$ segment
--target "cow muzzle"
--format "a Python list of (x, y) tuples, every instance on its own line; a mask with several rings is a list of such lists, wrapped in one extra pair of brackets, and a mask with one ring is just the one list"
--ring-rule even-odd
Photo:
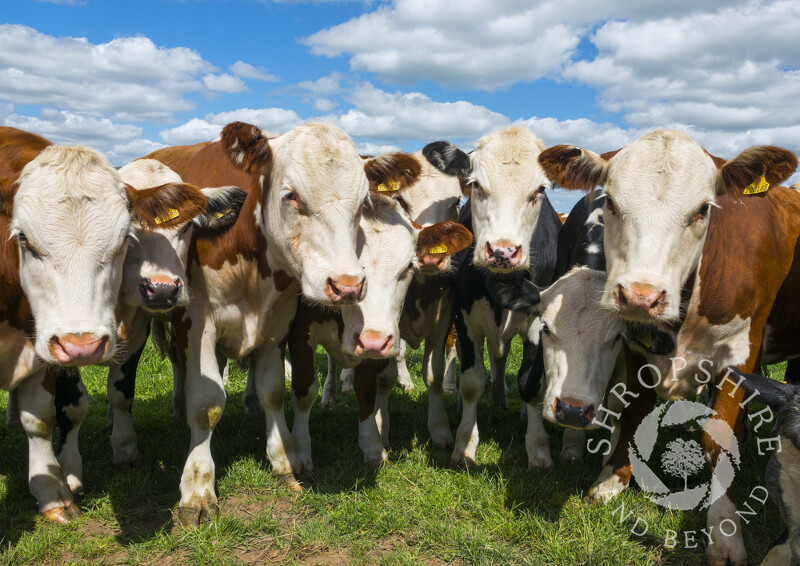
[(102, 362), (106, 356), (109, 346), (109, 336), (99, 336), (93, 333), (80, 333), (74, 334), (70, 333), (59, 336), (52, 336), (49, 342), (48, 351), (59, 364), (71, 366), (78, 366), (94, 364)]
[(354, 332), (353, 339), (353, 350), (356, 355), (363, 358), (380, 359), (385, 358), (392, 354), (393, 339), (392, 335), (386, 335), (377, 331), (368, 330), (359, 334)]
[(504, 269), (515, 269), (520, 263), (522, 256), (522, 246), (505, 240), (500, 240), (496, 242), (488, 242), (485, 244), (484, 253), (487, 264), (489, 268)]
[(590, 425), (595, 415), (595, 409), (594, 405), (590, 405), (586, 406), (578, 400), (567, 397), (563, 399), (556, 398), (550, 407), (552, 412), (554, 421), (560, 425), (575, 428), (585, 428)]
[(149, 310), (162, 311), (166, 311), (171, 309), (178, 305), (182, 297), (183, 291), (183, 281), (179, 278), (173, 279), (169, 277), (161, 276), (157, 276), (152, 278), (142, 278), (140, 282), (139, 287), (144, 307)]
[(620, 315), (625, 319), (644, 322), (649, 322), (663, 314), (665, 308), (666, 290), (657, 288), (649, 284), (636, 282), (627, 287), (621, 284), (617, 286), (616, 300)]
[(363, 299), (365, 288), (365, 277), (341, 276), (336, 278), (328, 278), (325, 287), (325, 295), (334, 305), (345, 305), (357, 303)]

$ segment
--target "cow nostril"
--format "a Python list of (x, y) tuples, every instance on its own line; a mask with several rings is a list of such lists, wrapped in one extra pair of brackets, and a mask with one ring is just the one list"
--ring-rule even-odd
[(665, 298), (665, 294), (666, 292), (664, 289), (655, 300), (651, 303), (650, 308), (654, 308), (659, 306), (663, 304)]
[(619, 306), (627, 305), (628, 302), (625, 295), (625, 291), (621, 283), (618, 286), (618, 302)]

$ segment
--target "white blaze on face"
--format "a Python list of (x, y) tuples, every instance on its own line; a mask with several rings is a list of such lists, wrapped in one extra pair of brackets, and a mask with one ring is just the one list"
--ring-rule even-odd
[(122, 269), (131, 222), (124, 184), (116, 171), (104, 157), (95, 151), (84, 147), (49, 146), (24, 168), (19, 180), (19, 188), (14, 199), (12, 230), (20, 242), (20, 275), (22, 286), (30, 302), (36, 323), (36, 352), (45, 362), (78, 365), (105, 361), (114, 353), (116, 324), (114, 310), (121, 283)]
[[(576, 426), (576, 420), (565, 422), (564, 416), (571, 410), (582, 407), (587, 415), (590, 410), (596, 411), (602, 402), (620, 352), (624, 327), (623, 320), (601, 307), (599, 303), (606, 277), (606, 273), (579, 266), (563, 276), (550, 287), (541, 293), (541, 318), (543, 323), (542, 342), (547, 388), (543, 402), (543, 416), (554, 422)], [(564, 407), (561, 416), (554, 414), (560, 402)]]
[[(186, 218), (187, 222), (167, 228), (153, 230), (143, 226), (137, 226), (136, 237), (129, 245), (124, 264), (122, 301), (127, 305), (143, 307), (148, 310), (164, 312), (178, 306), (184, 306), (188, 303), (189, 297), (186, 287), (186, 266), (188, 251), (192, 235), (190, 219)], [(138, 190), (146, 189), (170, 183), (182, 183), (180, 176), (167, 166), (154, 159), (139, 159), (121, 168), (119, 173), (125, 183)], [(143, 301), (144, 296), (150, 296), (148, 290), (160, 290), (170, 288), (169, 296), (175, 295), (175, 299), (169, 301), (169, 305), (160, 305), (158, 301)]]
[(376, 198), (372, 204), (365, 207), (359, 226), (356, 248), (359, 260), (364, 268), (369, 289), (362, 301), (354, 305), (342, 306), (341, 311), (344, 323), (342, 346), (345, 353), (364, 357), (383, 358), (399, 354), (399, 321), (406, 294), (418, 265), (416, 248), (417, 233), (407, 216), (397, 203), (389, 199)]
[(303, 294), (310, 299), (330, 304), (335, 295), (362, 296), (364, 273), (355, 254), (355, 244), (358, 215), (368, 193), (368, 183), (364, 170), (364, 163), (351, 139), (341, 130), (332, 125), (308, 123), (270, 141), (275, 159), (269, 178), (265, 227), (271, 247), (270, 257), (279, 259), (279, 263), (301, 282)]
[(413, 156), (421, 164), (421, 174), (418, 181), (404, 190), (400, 196), (395, 197), (403, 206), (412, 220), (423, 226), (427, 226), (440, 222), (449, 220), (454, 221), (458, 220), (459, 204), (462, 194), (459, 181), (457, 177), (443, 173), (428, 162), (421, 152), (416, 152)]
[(481, 138), (470, 158), (472, 167), (471, 205), (475, 250), (473, 260), (476, 265), (498, 272), (508, 272), (528, 269), (530, 262), (530, 241), (538, 221), (544, 189), (552, 185), (536, 159), (545, 147), (543, 142), (525, 127), (518, 126), (504, 129)]
[(625, 147), (609, 161), (604, 186), (607, 197), (604, 211), (605, 229), (604, 240), (608, 274), (602, 302), (606, 308), (622, 311), (622, 316), (648, 324), (654, 320), (670, 321), (678, 319), (681, 288), (697, 265), (707, 233), (709, 205), (717, 193), (717, 167), (704, 149), (685, 134), (669, 130), (658, 130)]

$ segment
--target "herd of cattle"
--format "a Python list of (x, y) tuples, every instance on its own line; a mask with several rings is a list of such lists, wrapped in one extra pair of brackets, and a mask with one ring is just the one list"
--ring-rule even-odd
[[(139, 463), (131, 412), (137, 365), (148, 336), (171, 359), (174, 375), (173, 412), (189, 424), (192, 436), (180, 486), (179, 521), (190, 526), (218, 514), (211, 436), (224, 411), (227, 360), (246, 358), (249, 367), (245, 406), (266, 411), (267, 453), (274, 474), (296, 490), (314, 478), (308, 416), (319, 390), (313, 352), (321, 344), (330, 356), (324, 403), (336, 396), (336, 366), (350, 369), (359, 409), (359, 445), (367, 463), (386, 460), (389, 391), (407, 372), (402, 353), (424, 342), (423, 378), (428, 388), (428, 430), (434, 444), (452, 449), (452, 465), (473, 464), (478, 443), (477, 406), (487, 383), (483, 344), (489, 348), (492, 402), (505, 406), (505, 364), (513, 336), (524, 340), (518, 384), (527, 415), (526, 447), (529, 469), (553, 465), (543, 418), (565, 427), (561, 459), (582, 461), (586, 429), (604, 427), (615, 431), (606, 443), (604, 467), (587, 498), (607, 501), (631, 484), (630, 442), (659, 395), (670, 400), (692, 396), (711, 380), (715, 415), (735, 432), (724, 442), (705, 433), (702, 442), (714, 477), (720, 454), (739, 442), (749, 391), (775, 411), (782, 447), (768, 467), (768, 486), (789, 529), (788, 540), (768, 555), (800, 561), (800, 391), (752, 374), (760, 365), (800, 357), (800, 260), (800, 192), (780, 186), (798, 167), (794, 153), (774, 146), (756, 146), (727, 161), (711, 155), (683, 132), (659, 129), (617, 151), (601, 155), (573, 146), (547, 147), (525, 127), (511, 127), (483, 136), (469, 155), (447, 142), (431, 142), (421, 152), (362, 157), (346, 133), (329, 124), (309, 123), (272, 138), (254, 126), (236, 122), (225, 127), (218, 141), (161, 149), (118, 170), (94, 149), (53, 145), (36, 134), (0, 127), (0, 387), (10, 391), (8, 419), (18, 418), (29, 439), (29, 486), (45, 518), (65, 523), (81, 514), (72, 496), (82, 489), (78, 431), (89, 405), (78, 366), (107, 364), (113, 463), (123, 470)], [(747, 563), (732, 484), (708, 507), (708, 555), (711, 564)], [(461, 420), (454, 437), (442, 403), (453, 324), (460, 363)], [(588, 192), (562, 224), (545, 192), (555, 186)], [(284, 355), (289, 350), (294, 421), (290, 432), (285, 417)], [(725, 520), (739, 527), (729, 537), (719, 527)], [(61, 430), (58, 451), (50, 440), (55, 426)]]

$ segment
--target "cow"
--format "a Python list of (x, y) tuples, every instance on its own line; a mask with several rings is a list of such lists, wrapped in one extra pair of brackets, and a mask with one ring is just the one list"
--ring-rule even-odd
[[(88, 395), (77, 370), (79, 366), (110, 361), (116, 353), (122, 330), (115, 312), (121, 288), (124, 259), (137, 222), (153, 223), (172, 206), (166, 190), (158, 189), (140, 195), (126, 185), (105, 157), (88, 147), (54, 145), (40, 136), (4, 126), (0, 130), (0, 330), (0, 388), (17, 391), (21, 424), (29, 439), (29, 486), (45, 519), (66, 524), (81, 513), (72, 496), (82, 490), (82, 464), (77, 444), (77, 428), (70, 430), (71, 422), (80, 423), (88, 408)], [(51, 443), (52, 429), (57, 423), (62, 429), (60, 452), (57, 459)]]
[(486, 373), (483, 363), (483, 344), (486, 339), (490, 352), (493, 402), (505, 406), (505, 367), (511, 338), (520, 333), (523, 337), (523, 359), (520, 371), (520, 388), (528, 417), (526, 448), (530, 468), (552, 465), (548, 447), (532, 442), (543, 434), (541, 412), (535, 401), (540, 389), (541, 359), (537, 353), (539, 334), (534, 324), (536, 317), (529, 306), (538, 302), (538, 286), (552, 284), (556, 257), (557, 234), (562, 224), (545, 194), (545, 189), (554, 186), (537, 163), (537, 157), (545, 148), (544, 143), (526, 127), (516, 126), (497, 131), (481, 138), (470, 156), (445, 142), (428, 157), (440, 170), (463, 178), (470, 197), (459, 213), (459, 222), (474, 233), (474, 244), (459, 255), (459, 264), (454, 283), (456, 329), (460, 346), (461, 378), (459, 390), (464, 405), (450, 465), (473, 464), (478, 440), (477, 419), (477, 403), (485, 387)]
[[(750, 415), (755, 427), (776, 424), (779, 447), (771, 457), (765, 470), (765, 483), (771, 500), (777, 505), (782, 519), (787, 529), (778, 542), (767, 554), (761, 565), (800, 564), (800, 499), (798, 499), (798, 480), (797, 471), (800, 467), (800, 387), (793, 384), (781, 383), (758, 374), (744, 374), (732, 366), (731, 371), (734, 377), (746, 394), (767, 407), (767, 414), (758, 414)], [(777, 416), (777, 423), (772, 422)]]
[[(408, 289), (399, 324), (400, 335), (403, 339), (396, 361), (398, 380), (405, 390), (409, 390), (410, 378), (405, 362), (405, 345), (407, 341), (415, 350), (425, 340), (422, 365), (424, 381), (428, 389), (428, 429), (434, 444), (444, 447), (452, 447), (453, 439), (443, 402), (446, 344), (452, 324), (453, 308), (452, 285), (453, 273), (443, 269), (441, 274), (435, 275), (422, 271), (416, 273)], [(441, 171), (433, 165), (437, 153), (447, 150), (449, 143), (435, 142), (410, 155), (419, 163), (421, 173), (418, 181), (400, 193), (383, 193), (391, 195), (406, 212), (412, 221), (423, 226), (434, 225), (440, 222), (457, 220), (462, 193), (461, 182), (456, 174)], [(335, 394), (335, 375), (330, 368), (323, 392), (322, 405), (331, 404)], [(352, 388), (354, 369), (342, 371), (342, 389)], [(403, 385), (404, 378), (409, 381)]]
[[(356, 245), (358, 256), (365, 271), (368, 290), (364, 300), (357, 304), (344, 306), (337, 311), (301, 302), (289, 336), (289, 354), (292, 361), (292, 389), (297, 400), (293, 429), (303, 470), (308, 474), (313, 470), (308, 422), (309, 412), (318, 393), (318, 384), (314, 367), (314, 353), (317, 345), (323, 345), (331, 358), (341, 367), (356, 369), (355, 389), (359, 406), (359, 445), (367, 463), (377, 463), (387, 459), (384, 447), (388, 437), (388, 393), (396, 381), (398, 364), (393, 360), (404, 346), (399, 339), (401, 314), (408, 287), (422, 275), (436, 276), (450, 268), (450, 256), (471, 243), (471, 234), (462, 226), (449, 220), (424, 227), (413, 222), (401, 204), (406, 188), (394, 198), (378, 193), (372, 195), (371, 203), (365, 207), (360, 221)], [(369, 363), (379, 359), (386, 363)]]
[[(685, 133), (673, 130), (656, 130), (618, 151), (601, 155), (573, 146), (554, 146), (541, 154), (538, 161), (551, 177), (564, 188), (590, 190), (599, 184), (606, 189), (604, 243), (608, 272), (600, 304), (627, 320), (673, 332), (676, 351), (670, 356), (655, 356), (636, 349), (626, 361), (627, 389), (617, 442), (600, 477), (588, 494), (590, 499), (608, 499), (629, 485), (631, 471), (627, 448), (638, 425), (655, 401), (656, 393), (671, 400), (698, 391), (700, 377), (713, 374), (716, 389), (712, 407), (729, 428), (740, 434), (742, 391), (728, 380), (724, 368), (730, 364), (747, 373), (754, 369), (760, 354), (766, 362), (786, 345), (763, 339), (767, 328), (772, 336), (792, 336), (793, 302), (782, 299), (797, 277), (791, 268), (800, 227), (800, 194), (778, 186), (797, 167), (797, 158), (787, 150), (771, 146), (751, 147), (728, 162), (711, 155)], [(711, 564), (742, 563), (747, 561), (731, 487), (709, 506), (707, 519), (712, 539), (706, 550)], [(714, 468), (724, 449), (705, 433), (702, 442)], [(648, 359), (660, 370), (651, 383), (638, 378)], [(731, 538), (721, 534), (719, 526), (724, 521), (733, 521), (738, 530)], [(786, 308), (772, 310), (778, 302)]]
[[(127, 356), (109, 363), (108, 383), (109, 415), (114, 467), (122, 470), (138, 466), (138, 449), (130, 413), (133, 400), (137, 367), (146, 342), (151, 318), (167, 316), (171, 309), (185, 307), (189, 302), (188, 282), (186, 278), (186, 263), (194, 229), (198, 227), (211, 231), (224, 228), (234, 221), (247, 193), (236, 187), (201, 189), (184, 183), (176, 173), (158, 161), (150, 159), (139, 159), (118, 170), (124, 182), (138, 191), (151, 190), (155, 187), (168, 186), (174, 192), (175, 207), (154, 226), (137, 222), (135, 237), (128, 249), (123, 268), (123, 285), (118, 308), (121, 323), (125, 329)], [(175, 216), (174, 223), (165, 228), (160, 228), (167, 216)]]
[(225, 229), (211, 233), (197, 229), (189, 256), (188, 272), (193, 298), (187, 309), (172, 315), (177, 377), (184, 381), (187, 420), (191, 431), (190, 451), (182, 474), (178, 521), (190, 526), (218, 514), (214, 465), (210, 449), (212, 431), (222, 415), (226, 398), (220, 371), (228, 359), (251, 355), (256, 392), (267, 416), (267, 454), (274, 475), (294, 489), (302, 488), (296, 477), (304, 472), (284, 417), (284, 349), (301, 290), (306, 300), (335, 308), (359, 302), (366, 291), (364, 273), (355, 252), (357, 222), (368, 193), (390, 178), (403, 188), (420, 173), (403, 159), (374, 159), (362, 161), (350, 137), (331, 124), (307, 123), (269, 140), (256, 126), (234, 121), (223, 128), (220, 140), (204, 146), (186, 161), (160, 150), (149, 155), (175, 170), (184, 181), (204, 186), (240, 186), (248, 192), (236, 221)]

